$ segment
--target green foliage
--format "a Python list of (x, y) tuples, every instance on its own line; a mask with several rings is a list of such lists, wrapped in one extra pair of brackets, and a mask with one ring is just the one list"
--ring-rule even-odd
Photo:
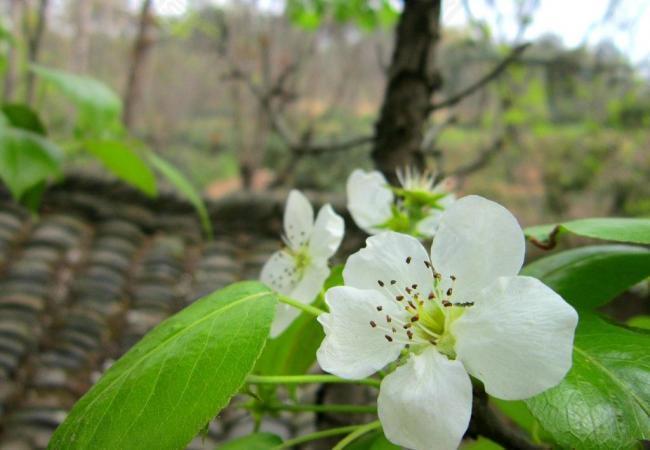
[(164, 159), (150, 151), (148, 158), (151, 164), (194, 206), (198, 214), (205, 233), (211, 239), (213, 235), (212, 225), (209, 216), (205, 203), (190, 181), (178, 170), (172, 165)]
[[(315, 319), (313, 315), (303, 312), (281, 335), (269, 342), (260, 358), (256, 367), (256, 372), (263, 375), (296, 375), (306, 373), (316, 360), (316, 352), (324, 337), (322, 327)], [(344, 267), (340, 265), (333, 268), (330, 275), (324, 285), (324, 290), (343, 284), (342, 272)], [(321, 297), (315, 306), (324, 304)]]
[(581, 236), (598, 239), (622, 242), (627, 242), (650, 245), (650, 219), (642, 218), (588, 218), (555, 224), (543, 225), (526, 228), (525, 233), (529, 239), (533, 239), (539, 242), (552, 244), (556, 236), (564, 232), (575, 234)]
[(282, 444), (282, 440), (279, 436), (269, 433), (256, 433), (230, 441), (218, 447), (221, 450), (268, 450), (281, 444)]
[(155, 196), (157, 193), (156, 180), (153, 172), (144, 159), (124, 141), (112, 140), (89, 140), (84, 142), (84, 149), (98, 159), (107, 169), (120, 178), (150, 196)]
[(609, 245), (605, 246), (590, 246), (569, 250), (554, 254), (538, 260), (526, 266), (522, 273), (542, 280), (562, 296), (568, 302), (578, 309), (593, 309), (605, 304), (630, 287), (650, 276), (650, 251), (645, 248), (619, 245)]
[(326, 18), (330, 17), (341, 23), (352, 22), (364, 30), (373, 30), (379, 27), (391, 26), (395, 23), (399, 14), (393, 3), (389, 0), (370, 1), (366, 0), (289, 0), (286, 5), (286, 13), (293, 23), (301, 27), (312, 30), (318, 28)]
[(347, 450), (399, 450), (401, 447), (395, 445), (389, 442), (385, 437), (382, 431), (374, 431), (364, 435), (344, 448)]
[(37, 187), (52, 177), (60, 174), (62, 158), (62, 152), (58, 147), (38, 134), (25, 130), (8, 126), (0, 126), (0, 176), (9, 189), (12, 195), (16, 201), (21, 201), (28, 191)]
[(241, 282), (206, 296), (156, 327), (110, 368), (98, 382), (76, 404), (64, 422), (56, 431), (50, 443), (51, 449), (183, 448), (229, 401), (232, 396), (240, 389), (264, 347), (274, 315), (276, 297), (269, 289), (257, 282)]
[(608, 449), (632, 447), (638, 440), (650, 438), (650, 392), (647, 388), (650, 384), (650, 361), (647, 356), (650, 345), (650, 333), (613, 325), (596, 316), (582, 314), (574, 342), (573, 366), (566, 378), (557, 386), (526, 401), (530, 411), (560, 446), (571, 448)]
[(650, 315), (639, 315), (641, 316), (636, 316), (632, 318), (627, 321), (628, 326), (638, 328), (647, 329), (645, 330), (650, 330)]
[(27, 130), (40, 135), (45, 136), (47, 133), (46, 129), (37, 112), (32, 109), (27, 105), (21, 104), (6, 104), (2, 106), (1, 110), (10, 125), (16, 128)]
[(111, 136), (119, 132), (121, 128), (119, 121), (122, 108), (121, 100), (108, 86), (93, 78), (82, 76), (59, 70), (34, 65), (30, 68), (34, 73), (54, 86), (63, 94), (69, 98), (77, 107), (77, 120), (76, 129), (81, 136), (94, 137), (100, 137)]

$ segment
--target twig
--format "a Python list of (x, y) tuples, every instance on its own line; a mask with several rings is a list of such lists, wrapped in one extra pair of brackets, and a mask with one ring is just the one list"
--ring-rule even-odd
[(506, 57), (490, 71), (476, 81), (457, 93), (442, 101), (437, 103), (433, 103), (429, 108), (429, 111), (433, 111), (455, 105), (465, 98), (476, 92), (489, 82), (495, 79), (513, 62), (518, 59), (522, 52), (530, 46), (530, 43), (524, 43), (513, 48), (507, 57)]
[(488, 396), (482, 388), (474, 387), (472, 418), (469, 427), (468, 434), (472, 437), (483, 436), (509, 449), (530, 450), (542, 450), (548, 447), (538, 445), (531, 442), (526, 433), (518, 427), (507, 423), (503, 418), (498, 415), (488, 403)]

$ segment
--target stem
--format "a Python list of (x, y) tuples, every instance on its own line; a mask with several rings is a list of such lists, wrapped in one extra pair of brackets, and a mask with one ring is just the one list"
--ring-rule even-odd
[(350, 384), (360, 384), (379, 388), (380, 384), (379, 380), (368, 378), (356, 380), (343, 379), (333, 375), (299, 375), (271, 376), (248, 375), (246, 382), (252, 384), (296, 384), (327, 383)]
[(377, 413), (377, 406), (365, 406), (342, 404), (327, 404), (323, 405), (313, 404), (271, 404), (269, 405), (264, 405), (264, 408), (272, 411), (313, 412), (351, 413), (352, 414), (357, 413), (361, 414), (368, 413)]
[(283, 303), (287, 304), (295, 308), (299, 309), (315, 316), (318, 316), (327, 312), (316, 307), (306, 304), (300, 302), (291, 298), (282, 295), (278, 295), (278, 300)]
[(331, 450), (342, 450), (349, 444), (363, 435), (373, 430), (381, 427), (381, 424), (379, 420), (361, 426), (337, 443), (337, 445)]
[(309, 434), (292, 439), (286, 441), (280, 445), (272, 448), (271, 450), (278, 450), (288, 448), (307, 442), (324, 438), (353, 432), (359, 428), (366, 425), (351, 425), (353, 426), (348, 426), (330, 429)]

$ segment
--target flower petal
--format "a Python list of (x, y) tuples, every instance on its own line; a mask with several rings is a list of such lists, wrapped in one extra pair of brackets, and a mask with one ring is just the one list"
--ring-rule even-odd
[(284, 295), (288, 295), (295, 287), (298, 283), (300, 277), (297, 270), (294, 258), (284, 250), (274, 252), (264, 265), (261, 272), (260, 280), (275, 291)]
[[(322, 369), (341, 377), (351, 379), (359, 379), (369, 376), (397, 358), (404, 345), (401, 339), (387, 340), (386, 335), (393, 335), (386, 318), (387, 315), (399, 320), (403, 314), (396, 304), (375, 291), (358, 289), (345, 286), (330, 288), (325, 295), (331, 313), (320, 315), (318, 319), (323, 326), (326, 336), (317, 353), (317, 359)], [(371, 321), (375, 324), (373, 328)]]
[(466, 311), (452, 326), (452, 332), (457, 341), (455, 348), (458, 357), (472, 375), (482, 380), (488, 393), (496, 397), (508, 400), (528, 398), (558, 384), (571, 367), (574, 334), (578, 319), (577, 312), (556, 293), (536, 278), (518, 276), (500, 278), (481, 293), (477, 303)]
[(453, 275), (457, 278), (454, 288), (454, 299), (459, 302), (474, 301), (473, 295), (488, 285), (500, 276), (513, 276), (518, 273), (524, 261), (525, 241), (523, 232), (516, 219), (509, 211), (499, 204), (478, 196), (466, 196), (457, 201), (444, 212), (433, 242), (431, 252), (431, 260), (435, 269), (446, 277)]
[(342, 217), (336, 213), (330, 205), (326, 204), (320, 210), (317, 216), (314, 226), (309, 244), (310, 257), (321, 259), (325, 261), (331, 257), (337, 250), (343, 238), (345, 225)]
[(313, 209), (308, 199), (299, 190), (291, 190), (288, 197), (284, 213), (284, 229), (285, 235), (291, 248), (295, 250), (307, 242), (311, 235), (314, 222), (314, 214)]
[(420, 354), (411, 356), (407, 363), (386, 377), (382, 382), (378, 402), (378, 413), (386, 437), (395, 444), (417, 450), (434, 450), (457, 449), (469, 423), (472, 406), (472, 387), (470, 379), (463, 366), (460, 362), (447, 359), (433, 348), (429, 348)]
[(417, 232), (423, 236), (430, 237), (434, 236), (436, 232), (440, 222), (443, 212), (442, 210), (434, 209), (424, 218), (418, 222), (416, 226)]
[[(311, 265), (306, 268), (302, 276), (290, 292), (284, 295), (308, 305), (313, 302), (321, 290), (324, 283), (329, 275), (330, 271), (325, 263), (320, 265)], [(272, 324), (270, 336), (273, 338), (278, 336), (287, 329), (300, 313), (298, 309), (282, 303), (278, 303), (274, 320)]]
[(348, 210), (357, 225), (369, 234), (373, 234), (383, 231), (378, 226), (383, 224), (389, 220), (392, 216), (391, 206), (393, 202), (393, 195), (384, 176), (379, 171), (366, 172), (357, 168), (349, 177), (347, 183)]
[(392, 299), (399, 294), (403, 295), (407, 289), (412, 289), (420, 293), (422, 298), (426, 298), (433, 288), (433, 276), (431, 271), (427, 266), (429, 258), (425, 249), (419, 241), (411, 236), (389, 231), (367, 238), (365, 247), (348, 258), (343, 273), (345, 285), (365, 289), (372, 289), (380, 292)]

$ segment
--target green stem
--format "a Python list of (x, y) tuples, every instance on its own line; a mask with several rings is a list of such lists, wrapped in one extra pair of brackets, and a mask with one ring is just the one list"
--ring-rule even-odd
[(282, 295), (278, 295), (278, 300), (283, 303), (287, 304), (295, 308), (299, 309), (315, 316), (318, 316), (327, 312), (316, 307), (306, 304), (300, 302), (291, 298)]
[(322, 405), (312, 404), (283, 404), (279, 403), (277, 404), (264, 405), (263, 408), (274, 411), (309, 412), (322, 412), (345, 413), (377, 413), (377, 406), (365, 406), (342, 404), (326, 404)]
[(286, 441), (280, 445), (272, 448), (271, 450), (277, 450), (290, 448), (303, 443), (338, 435), (350, 433), (361, 427), (366, 425), (354, 425), (352, 426), (348, 426), (330, 429), (309, 434), (292, 439)]
[(380, 384), (380, 380), (369, 378), (354, 380), (345, 379), (332, 375), (294, 375), (272, 376), (249, 375), (246, 381), (251, 384), (294, 384), (329, 383), (352, 384), (361, 384), (379, 388)]
[(349, 434), (345, 438), (338, 442), (336, 446), (331, 450), (342, 450), (349, 444), (363, 435), (373, 430), (381, 427), (381, 424), (378, 420), (359, 427), (354, 431)]

